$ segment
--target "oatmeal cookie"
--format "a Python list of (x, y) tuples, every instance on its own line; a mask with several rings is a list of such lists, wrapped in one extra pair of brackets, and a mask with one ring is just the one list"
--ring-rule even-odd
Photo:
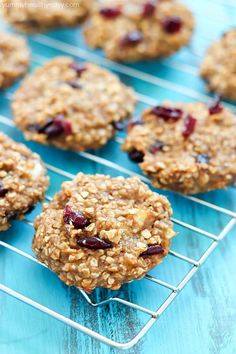
[(167, 56), (175, 52), (188, 43), (190, 40), (194, 26), (194, 20), (190, 11), (183, 5), (176, 1), (171, 0), (165, 1), (164, 0), (158, 1), (133, 0), (129, 1), (121, 0), (110, 1), (106, 0), (98, 2), (84, 31), (86, 42), (93, 48), (103, 48), (108, 58), (120, 61), (134, 61)]
[(10, 226), (10, 220), (14, 217), (20, 218), (38, 202), (43, 200), (45, 191), (48, 185), (48, 177), (46, 177), (46, 170), (40, 158), (37, 154), (33, 153), (24, 145), (15, 142), (4, 134), (0, 132), (0, 231), (7, 230)]
[(222, 38), (213, 43), (208, 50), (201, 66), (200, 73), (203, 78), (207, 81), (209, 89), (218, 93), (223, 97), (236, 101), (236, 29), (233, 29), (224, 34)]
[(8, 22), (17, 29), (24, 32), (35, 32), (44, 31), (53, 28), (65, 26), (75, 26), (84, 20), (88, 14), (93, 0), (39, 0), (41, 1), (36, 0), (24, 1), (24, 3), (20, 0), (0, 0), (3, 5), (3, 15)]
[(172, 211), (169, 203), (166, 198), (152, 191), (136, 177), (126, 179), (122, 177), (113, 178), (102, 175), (86, 175), (79, 173), (72, 182), (63, 182), (62, 189), (49, 205), (45, 205), (43, 213), (36, 218), (35, 225), (36, 232), (33, 242), (33, 249), (38, 259), (59, 275), (60, 279), (68, 285), (72, 285), (89, 292), (98, 287), (109, 288), (114, 290), (120, 288), (123, 283), (142, 278), (148, 271), (161, 262), (162, 258), (167, 255), (170, 245), (170, 241), (174, 234), (170, 218)]
[(120, 82), (116, 76), (105, 70), (91, 63), (82, 63), (74, 62), (72, 58), (66, 57), (59, 57), (52, 60), (37, 70), (25, 80), (15, 96), (13, 102), (13, 110), (17, 126), (24, 131), (26, 138), (44, 144), (52, 144), (65, 149), (81, 150), (97, 148), (105, 144), (115, 133), (115, 123), (128, 117), (133, 111), (135, 104), (135, 99), (133, 91)]
[(146, 110), (143, 114), (142, 120), (131, 122), (128, 128), (128, 136), (122, 148), (129, 153), (129, 157), (134, 161), (140, 163), (140, 166), (144, 173), (150, 176), (154, 186), (159, 188), (172, 190), (187, 194), (194, 194), (227, 187), (236, 181), (236, 119), (235, 115), (222, 105), (218, 99), (208, 106), (202, 103), (189, 103), (175, 104), (169, 103)]
[(28, 68), (30, 60), (30, 53), (25, 40), (21, 37), (14, 34), (10, 34), (0, 31), (0, 89), (8, 87), (26, 72)]

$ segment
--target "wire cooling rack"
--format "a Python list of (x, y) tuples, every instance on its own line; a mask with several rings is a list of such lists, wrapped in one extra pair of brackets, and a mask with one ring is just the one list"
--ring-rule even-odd
[[(103, 301), (93, 301), (91, 297), (84, 292), (80, 290), (86, 302), (92, 307), (99, 307), (112, 303), (116, 303), (147, 315), (148, 319), (142, 328), (129, 341), (123, 342), (117, 341), (94, 330), (40, 303), (1, 283), (0, 290), (14, 298), (86, 334), (112, 347), (120, 349), (127, 349), (133, 347), (150, 329), (175, 299), (218, 245), (236, 224), (236, 212), (224, 207), (219, 206), (195, 196), (179, 196), (182, 200), (186, 199), (194, 203), (196, 208), (204, 207), (227, 216), (228, 220), (226, 225), (217, 233), (210, 232), (204, 228), (193, 225), (177, 218), (172, 218), (173, 223), (210, 240), (209, 244), (200, 257), (189, 257), (181, 253), (171, 250), (169, 256), (174, 257), (180, 262), (188, 263), (190, 267), (181, 280), (176, 286), (170, 282), (162, 280), (155, 276), (148, 274), (145, 278), (152, 283), (153, 291), (158, 290), (158, 286), (170, 290), (160, 306), (155, 310), (137, 303), (109, 293)], [(209, 101), (210, 96), (196, 89), (172, 82), (168, 79), (141, 70), (133, 66), (115, 63), (83, 47), (78, 47), (68, 41), (63, 41), (53, 36), (38, 33), (30, 38), (30, 43), (41, 49), (33, 52), (32, 60), (34, 66), (41, 65), (55, 53), (58, 54), (71, 55), (82, 60), (87, 60), (101, 65), (119, 74), (146, 84), (156, 86), (165, 90), (169, 90), (192, 100)], [(184, 75), (197, 76), (199, 71), (196, 65), (202, 56), (204, 50), (213, 38), (209, 38), (199, 32), (198, 37), (205, 43), (205, 47), (192, 45), (187, 50), (192, 56), (194, 64), (178, 60), (164, 60), (161, 64), (173, 72)], [(137, 175), (144, 182), (150, 184), (149, 179), (140, 174), (136, 170), (127, 168), (122, 165), (91, 152), (77, 152), (80, 157), (106, 167), (126, 176)], [(32, 255), (6, 242), (0, 240), (0, 246), (40, 266), (47, 267), (35, 259)], [(140, 105), (157, 105), (157, 100), (153, 97), (136, 90), (138, 100)], [(74, 174), (51, 164), (45, 164), (49, 171), (67, 179), (73, 178)], [(0, 124), (11, 128), (15, 127), (13, 120), (8, 115), (2, 114), (0, 106)], [(219, 6), (223, 5), (232, 6), (236, 12), (235, 2), (229, 0), (225, 1), (217, 0), (215, 2)], [(7, 91), (3, 98), (9, 101), (12, 96), (12, 91)], [(122, 144), (123, 136), (116, 136), (115, 143)], [(26, 218), (21, 221), (33, 228), (32, 222)], [(232, 110), (236, 111), (235, 106), (225, 102)], [(47, 195), (45, 200), (50, 201), (52, 196)], [(42, 57), (42, 48), (47, 55)], [(194, 9), (196, 17), (201, 15)], [(208, 7), (214, 2), (208, 0)], [(206, 21), (212, 22), (216, 21), (210, 18)]]

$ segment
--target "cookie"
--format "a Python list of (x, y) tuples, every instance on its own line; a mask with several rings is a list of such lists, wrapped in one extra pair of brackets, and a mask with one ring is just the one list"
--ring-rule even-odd
[(27, 2), (8, 0), (2, 0), (3, 15), (8, 22), (17, 29), (24, 32), (37, 32), (64, 26), (74, 26), (78, 24), (86, 18), (89, 12), (93, 0), (54, 0), (49, 2), (48, 0), (31, 0)]
[(164, 1), (157, 1), (133, 0), (129, 1), (121, 0), (109, 1), (107, 0), (98, 2), (92, 14), (89, 22), (84, 31), (86, 42), (93, 48), (103, 48), (108, 58), (119, 61), (134, 61), (168, 56), (178, 50), (189, 42), (191, 37), (194, 26), (194, 20), (190, 11), (183, 5), (178, 2), (172, 0)]
[(11, 219), (15, 217), (20, 218), (28, 211), (32, 209), (37, 202), (42, 201), (44, 197), (44, 193), (47, 188), (49, 180), (46, 176), (46, 170), (39, 156), (29, 150), (26, 146), (15, 142), (4, 134), (0, 132), (0, 232), (9, 228)]
[(14, 34), (10, 34), (0, 31), (0, 89), (8, 87), (20, 77), (25, 74), (28, 68), (30, 60), (30, 53), (25, 40), (21, 37)]
[(136, 177), (126, 179), (122, 177), (113, 178), (102, 175), (86, 175), (79, 173), (72, 182), (63, 183), (61, 191), (56, 194), (52, 202), (44, 207), (43, 213), (36, 218), (35, 225), (36, 232), (33, 242), (33, 249), (38, 259), (59, 275), (60, 279), (68, 285), (72, 285), (89, 292), (98, 287), (113, 289), (119, 289), (123, 283), (142, 278), (148, 271), (161, 262), (168, 252), (171, 239), (174, 235), (170, 218), (172, 211), (169, 203), (166, 198), (152, 191)]
[(224, 34), (222, 38), (213, 43), (208, 50), (204, 59), (201, 66), (200, 73), (203, 78), (207, 81), (208, 86), (210, 90), (216, 92), (222, 96), (228, 99), (236, 101), (236, 37), (236, 28)]
[(33, 140), (43, 144), (52, 144), (64, 149), (81, 150), (98, 148), (106, 143), (115, 133), (115, 123), (128, 117), (133, 111), (135, 104), (135, 97), (133, 91), (120, 82), (116, 76), (105, 70), (91, 63), (82, 63), (74, 62), (72, 58), (66, 57), (59, 57), (52, 60), (37, 70), (25, 80), (15, 96), (13, 102), (13, 110), (17, 126), (24, 132), (27, 139)]
[(236, 181), (236, 119), (235, 115), (222, 105), (218, 99), (208, 106), (202, 103), (187, 103), (177, 104), (169, 103), (149, 109), (144, 112), (141, 121), (137, 120), (129, 124), (128, 135), (122, 149), (128, 152), (131, 159), (139, 164), (144, 173), (150, 177), (154, 186), (159, 188), (172, 190), (187, 194), (194, 194), (227, 187)]

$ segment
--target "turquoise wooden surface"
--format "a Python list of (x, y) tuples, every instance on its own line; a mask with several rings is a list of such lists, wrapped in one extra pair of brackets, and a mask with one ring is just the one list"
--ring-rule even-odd
[[(204, 264), (176, 300), (157, 322), (148, 334), (133, 348), (126, 352), (134, 354), (148, 353), (199, 354), (236, 354), (236, 285), (235, 280), (236, 258), (236, 241), (234, 229)], [(3, 248), (0, 248), (0, 282), (29, 297), (107, 336), (119, 341), (129, 341), (147, 321), (148, 316), (118, 304), (111, 304), (95, 309), (86, 303), (80, 292), (61, 283), (53, 273)], [(193, 10), (197, 20), (197, 26), (191, 46), (182, 50), (172, 57), (161, 61), (128, 65), (165, 80), (156, 85), (122, 74), (121, 79), (141, 93), (161, 101), (165, 99), (189, 101), (198, 99), (198, 94), (206, 94), (204, 83), (197, 77), (198, 67), (201, 57), (210, 42), (236, 23), (236, 2), (231, 0), (201, 0), (193, 2), (186, 1)], [(108, 347), (5, 295), (0, 292), (0, 354), (104, 354), (120, 352)], [(230, 219), (229, 217), (171, 193), (165, 193), (173, 204), (174, 217), (216, 234), (220, 232)], [(66, 152), (50, 147), (45, 147), (27, 141), (28, 146), (41, 155), (45, 162), (56, 166), (72, 173), (80, 171), (87, 173), (107, 173), (115, 176), (121, 174), (115, 170), (90, 161), (71, 152)], [(63, 49), (67, 49), (76, 56), (79, 48), (85, 48), (87, 52), (92, 53), (85, 45), (79, 30), (64, 29), (48, 33), (47, 37), (70, 44), (65, 48), (51, 48), (45, 44), (45, 36), (32, 36), (29, 40), (33, 53), (32, 69), (39, 65), (44, 59), (60, 54), (66, 55)], [(160, 306), (170, 291), (143, 279), (123, 287), (119, 293), (120, 297), (155, 310)], [(177, 225), (175, 229), (180, 233), (173, 242), (171, 249), (198, 260), (212, 241)], [(151, 272), (157, 277), (174, 285), (178, 284), (192, 266), (168, 255), (164, 263)], [(32, 228), (20, 221), (15, 221), (9, 231), (0, 234), (0, 239), (31, 254)], [(93, 153), (139, 173), (138, 167), (128, 160), (125, 154), (121, 152), (117, 142), (111, 141), (103, 148)], [(226, 191), (217, 191), (202, 195), (200, 198), (223, 207), (236, 211), (236, 188), (230, 188)], [(59, 189), (61, 182), (66, 179), (50, 171), (51, 184), (47, 194), (51, 196)], [(4, 91), (0, 95), (0, 114), (11, 118), (10, 104)], [(0, 129), (19, 141), (24, 141), (22, 134), (15, 129), (0, 123)], [(91, 297), (97, 301), (108, 298), (109, 292), (103, 290), (97, 290)], [(41, 208), (39, 206), (27, 217), (32, 221)], [(102, 59), (102, 54), (97, 50), (95, 61), (99, 63)], [(139, 104), (137, 113), (141, 111), (145, 105)], [(7, 91), (14, 92), (18, 84)], [(54, 45), (59, 44), (53, 40)], [(6, 26), (2, 21), (1, 26)]]

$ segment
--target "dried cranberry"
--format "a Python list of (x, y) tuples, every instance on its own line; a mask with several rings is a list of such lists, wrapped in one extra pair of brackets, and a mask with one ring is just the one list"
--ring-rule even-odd
[(164, 143), (158, 140), (156, 140), (156, 142), (151, 146), (149, 151), (153, 154), (157, 153), (158, 151), (162, 150), (165, 145)]
[(5, 187), (0, 183), (0, 198), (2, 198), (7, 194), (9, 190), (7, 188), (3, 188)]
[(139, 163), (143, 162), (144, 157), (144, 153), (142, 151), (138, 151), (138, 150), (134, 148), (135, 149), (133, 149), (130, 151), (129, 151), (128, 155), (131, 160), (135, 162)]
[(81, 84), (80, 84), (76, 81), (72, 80), (70, 81), (66, 81), (66, 85), (67, 84), (73, 88), (74, 89), (81, 89), (82, 88)]
[(165, 32), (172, 34), (176, 33), (180, 31), (183, 25), (183, 22), (181, 18), (177, 16), (171, 16), (164, 18), (164, 20), (162, 22), (162, 26)]
[(121, 39), (120, 43), (122, 47), (132, 47), (137, 45), (143, 41), (143, 34), (141, 32), (137, 31), (134, 31), (129, 33)]
[(140, 254), (140, 256), (143, 256), (156, 255), (164, 253), (165, 250), (159, 245), (149, 245), (147, 249), (147, 250)]
[(80, 76), (83, 72), (87, 70), (86, 65), (84, 63), (76, 62), (72, 62), (69, 67), (75, 71), (76, 71), (77, 75)]
[(128, 130), (132, 129), (135, 125), (143, 125), (143, 121), (141, 117), (139, 115), (138, 117), (136, 116), (134, 117), (133, 117), (129, 120), (128, 125)]
[(62, 124), (56, 124), (55, 125), (54, 120), (52, 120), (45, 125), (45, 126), (40, 129), (40, 133), (42, 133), (48, 136), (48, 138), (52, 138), (56, 137), (60, 135), (64, 132)]
[(64, 121), (63, 123), (62, 121), (63, 130), (65, 135), (71, 135), (72, 133), (72, 127), (70, 122), (66, 121)]
[(147, 1), (143, 6), (142, 16), (145, 17), (150, 17), (154, 15), (156, 7), (153, 1)]
[(73, 226), (77, 229), (82, 229), (86, 227), (90, 224), (90, 222), (81, 212), (77, 211), (73, 211), (69, 205), (66, 205), (65, 207), (63, 216), (64, 220), (65, 223), (68, 224), (72, 223)]
[(55, 117), (55, 118), (51, 120), (37, 131), (40, 133), (47, 134), (48, 138), (53, 138), (63, 134), (68, 135), (72, 134), (72, 127), (70, 122), (64, 120), (64, 115), (62, 114), (60, 114)]
[(77, 243), (80, 247), (84, 247), (95, 250), (101, 249), (105, 249), (110, 248), (112, 247), (112, 243), (111, 243), (99, 238), (100, 237), (83, 237), (85, 238), (81, 238), (77, 239)]
[(109, 19), (113, 19), (119, 17), (122, 13), (121, 9), (118, 7), (112, 7), (114, 8), (110, 7), (111, 8), (106, 7), (108, 8), (102, 8), (99, 12), (104, 18)]
[(182, 133), (182, 135), (186, 138), (187, 138), (194, 132), (197, 121), (195, 118), (190, 115), (187, 115), (187, 116), (184, 123), (184, 129)]
[(213, 102), (209, 105), (209, 111), (210, 115), (217, 114), (222, 112), (224, 108), (221, 102), (221, 97), (219, 96), (217, 96)]
[(202, 164), (208, 164), (210, 159), (209, 156), (210, 155), (205, 154), (201, 154), (196, 157), (196, 162)]
[[(43, 126), (39, 126), (37, 130), (39, 134), (40, 133), (45, 133), (45, 131), (49, 126), (53, 124), (53, 119), (49, 119), (47, 123), (44, 125)], [(33, 125), (35, 124), (31, 125), (31, 129), (33, 129), (34, 125), (36, 129), (38, 125), (37, 124)]]
[(176, 121), (182, 118), (183, 114), (183, 112), (181, 109), (172, 107), (162, 106), (155, 106), (151, 111), (151, 113), (155, 114), (155, 115), (164, 119), (165, 120), (172, 120)]

